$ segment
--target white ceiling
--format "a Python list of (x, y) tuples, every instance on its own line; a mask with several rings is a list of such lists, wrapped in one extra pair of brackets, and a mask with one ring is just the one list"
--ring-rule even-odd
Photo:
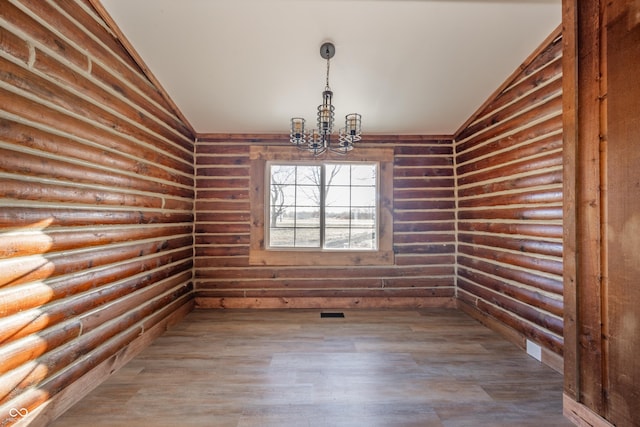
[(362, 113), (363, 133), (414, 134), (453, 134), (544, 40), (561, 23), (561, 0), (101, 0), (102, 4), (190, 123), (198, 133), (287, 133), (291, 116), (302, 116), (313, 124), (325, 81), (326, 62), (320, 57), (319, 48), (323, 41), (333, 41), (337, 52), (331, 62), (330, 84), (333, 90), (338, 124), (348, 112)]

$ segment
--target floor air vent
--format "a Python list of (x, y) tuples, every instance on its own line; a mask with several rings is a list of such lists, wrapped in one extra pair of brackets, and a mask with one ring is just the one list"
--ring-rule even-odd
[(323, 312), (319, 314), (321, 318), (345, 318), (344, 313), (340, 312)]

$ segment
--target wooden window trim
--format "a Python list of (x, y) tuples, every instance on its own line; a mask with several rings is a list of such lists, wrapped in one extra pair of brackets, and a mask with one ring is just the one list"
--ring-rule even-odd
[(366, 250), (356, 251), (286, 250), (265, 250), (265, 170), (267, 161), (296, 161), (309, 160), (310, 154), (292, 147), (274, 146), (251, 146), (250, 153), (251, 172), (250, 177), (251, 228), (249, 265), (274, 265), (278, 266), (293, 265), (297, 266), (390, 265), (394, 264), (393, 243), (393, 148), (357, 148), (345, 156), (331, 153), (323, 157), (323, 161), (345, 161), (353, 162), (366, 161), (379, 163), (379, 199), (378, 203), (379, 221), (378, 227), (379, 237), (377, 251)]

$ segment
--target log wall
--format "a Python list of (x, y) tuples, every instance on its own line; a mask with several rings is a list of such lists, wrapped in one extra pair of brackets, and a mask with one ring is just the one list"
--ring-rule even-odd
[(460, 307), (482, 320), (506, 326), (521, 346), (525, 345), (525, 337), (549, 351), (549, 357), (558, 360), (563, 351), (562, 214), (562, 45), (559, 28), (481, 108), (457, 133), (455, 145), (458, 213), (457, 292)]
[[(193, 257), (193, 133), (123, 47), (89, 2), (82, 0), (2, 0), (0, 9), (0, 425), (9, 426), (26, 415), (34, 416), (59, 393), (98, 366), (118, 366), (128, 354), (128, 346), (151, 334), (157, 334), (176, 313), (184, 313), (191, 305)], [(93, 386), (98, 381), (84, 385), (79, 395), (65, 396), (67, 406)]]
[(455, 294), (455, 216), (453, 148), (451, 139), (415, 137), (368, 137), (361, 145), (369, 147), (394, 147), (393, 199), (393, 247), (396, 262), (392, 265), (315, 267), (298, 267), (256, 266), (249, 263), (250, 237), (250, 204), (249, 195), (250, 167), (249, 154), (251, 145), (280, 144), (289, 136), (231, 135), (202, 135), (196, 143), (196, 224), (195, 228), (196, 304), (205, 307), (323, 307), (377, 307), (451, 305)]

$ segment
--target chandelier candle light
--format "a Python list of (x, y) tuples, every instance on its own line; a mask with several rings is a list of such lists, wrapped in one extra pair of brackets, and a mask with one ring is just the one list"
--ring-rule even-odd
[(332, 104), (333, 93), (329, 85), (330, 60), (335, 54), (335, 46), (329, 42), (325, 42), (320, 49), (320, 55), (327, 61), (326, 76), (326, 84), (323, 94), (322, 104), (318, 106), (317, 121), (317, 128), (305, 134), (305, 118), (295, 117), (291, 119), (290, 141), (300, 149), (307, 150), (316, 155), (321, 154), (328, 150), (337, 153), (344, 154), (353, 149), (354, 143), (361, 140), (361, 115), (356, 113), (345, 115), (345, 127), (339, 129), (337, 147), (331, 147), (331, 137), (334, 122), (335, 108)]

